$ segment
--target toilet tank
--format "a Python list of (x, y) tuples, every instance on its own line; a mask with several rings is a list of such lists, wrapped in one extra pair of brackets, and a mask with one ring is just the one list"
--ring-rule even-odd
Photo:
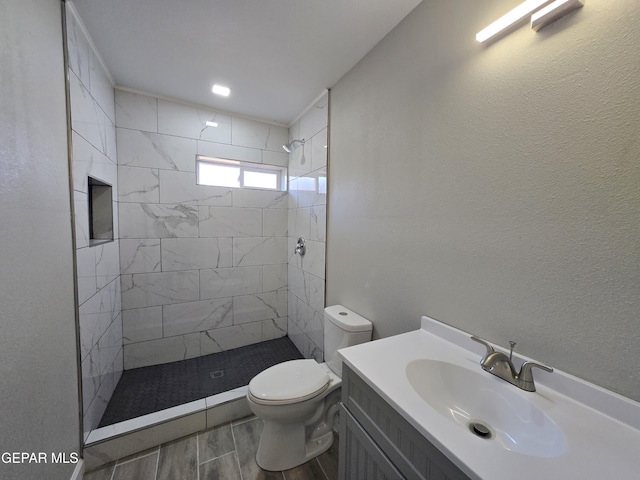
[(324, 317), (324, 354), (325, 362), (334, 373), (341, 377), (342, 373), (342, 362), (337, 353), (339, 349), (367, 342), (371, 340), (372, 332), (372, 322), (354, 312), (340, 305), (335, 305), (325, 308)]

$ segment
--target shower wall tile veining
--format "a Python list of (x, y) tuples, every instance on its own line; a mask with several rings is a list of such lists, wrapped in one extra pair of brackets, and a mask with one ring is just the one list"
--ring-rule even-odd
[[(323, 361), (323, 320), (325, 301), (325, 270), (327, 179), (327, 160), (328, 92), (294, 124), (290, 128), (290, 139), (305, 139), (305, 143), (290, 154), (289, 171), (288, 266), (289, 293), (288, 298), (288, 335), (303, 355), (307, 358), (314, 358), (318, 361)], [(306, 238), (306, 253), (302, 257), (293, 252), (299, 236)]]
[[(116, 89), (115, 93), (118, 161), (118, 182), (120, 250), (125, 369), (175, 361), (230, 349), (287, 335), (287, 262), (288, 194), (284, 192), (226, 188), (196, 185), (196, 155), (287, 166), (289, 156), (281, 150), (288, 137), (288, 130), (283, 127), (214, 112), (153, 97)], [(218, 127), (206, 126), (206, 120), (218, 123)]]
[[(84, 430), (86, 435), (97, 426), (123, 370), (120, 269), (117, 216), (118, 212), (117, 194), (118, 190), (117, 175), (114, 92), (108, 76), (90, 45), (72, 9), (68, 5), (66, 10), (72, 131), (72, 170), (75, 218), (81, 362), (82, 369)], [(88, 187), (88, 176), (113, 186), (114, 241), (90, 246)]]

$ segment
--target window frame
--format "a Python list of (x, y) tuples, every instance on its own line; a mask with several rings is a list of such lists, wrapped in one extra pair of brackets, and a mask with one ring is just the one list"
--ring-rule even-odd
[[(236, 160), (218, 157), (213, 157), (202, 155), (196, 155), (196, 184), (199, 186), (209, 186), (221, 188), (232, 188), (284, 192), (288, 191), (288, 168), (283, 166), (261, 163)], [(202, 183), (200, 176), (200, 164), (206, 164), (239, 168), (239, 173), (238, 186), (230, 186), (214, 185), (207, 183)], [(276, 188), (272, 188), (255, 186), (245, 186), (244, 173), (248, 171), (253, 173), (276, 174)]]

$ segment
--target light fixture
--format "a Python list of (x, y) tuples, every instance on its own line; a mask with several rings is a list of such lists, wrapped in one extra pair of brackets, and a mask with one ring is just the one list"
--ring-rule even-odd
[(218, 127), (219, 124), (216, 122), (210, 121), (206, 121), (205, 124), (206, 126), (213, 127)]
[(531, 20), (531, 28), (536, 31), (537, 31), (576, 9), (580, 8), (584, 6), (584, 0), (557, 0), (532, 15)]
[(520, 22), (528, 16), (535, 12), (542, 7), (549, 3), (552, 0), (527, 0), (516, 7), (481, 31), (476, 36), (476, 40), (481, 43), (483, 43), (495, 37), (516, 24)]
[(212, 92), (215, 94), (222, 96), (227, 97), (230, 95), (230, 88), (216, 84), (214, 84), (212, 88)]
[(290, 153), (296, 148), (298, 148), (294, 145), (297, 143), (301, 143), (299, 144), (304, 145), (305, 141), (305, 139), (299, 140), (300, 139), (295, 139), (289, 143), (282, 146), (284, 150), (288, 153)]

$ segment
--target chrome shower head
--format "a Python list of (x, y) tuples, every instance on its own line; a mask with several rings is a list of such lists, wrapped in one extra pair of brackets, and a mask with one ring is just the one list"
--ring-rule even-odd
[(282, 146), (284, 150), (288, 153), (290, 153), (296, 148), (297, 148), (295, 144), (298, 143), (303, 146), (305, 142), (305, 139), (299, 140), (300, 139), (295, 139), (289, 143)]

